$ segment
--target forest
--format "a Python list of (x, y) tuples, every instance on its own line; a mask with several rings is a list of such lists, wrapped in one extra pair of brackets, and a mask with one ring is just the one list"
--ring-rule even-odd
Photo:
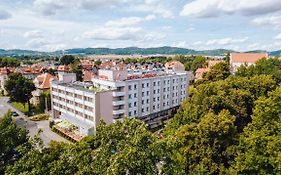
[(84, 138), (81, 142), (73, 144), (51, 142), (50, 147), (45, 147), (39, 137), (29, 138), (24, 128), (20, 128), (13, 122), (10, 112), (0, 119), (0, 174), (30, 174), (34, 175), (55, 174), (90, 174), (132, 175), (139, 174), (163, 174), (167, 175), (202, 174), (216, 175), (221, 174), (280, 174), (281, 168), (281, 60), (273, 59), (262, 59), (252, 66), (241, 66), (235, 74), (230, 74), (229, 63), (220, 63), (212, 67), (211, 71), (205, 74), (202, 80), (196, 82), (190, 87), (188, 97), (174, 117), (163, 130), (163, 134), (153, 133), (148, 130), (146, 124), (136, 119), (125, 118), (123, 122), (107, 125), (103, 123), (98, 126), (96, 135)]

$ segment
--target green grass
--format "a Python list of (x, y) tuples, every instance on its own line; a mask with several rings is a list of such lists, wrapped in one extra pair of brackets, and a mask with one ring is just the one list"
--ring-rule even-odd
[[(18, 110), (25, 114), (29, 113), (28, 112), (28, 105), (26, 102), (24, 106), (22, 103), (17, 102), (13, 102), (10, 104)], [(35, 108), (31, 106), (31, 112), (35, 113), (34, 114), (34, 115), (38, 114), (42, 114), (43, 113), (39, 108)]]
[(18, 110), (24, 113), (27, 113), (28, 111), (28, 106), (27, 102), (24, 106), (22, 103), (15, 102), (13, 102), (11, 103), (13, 107), (14, 107)]

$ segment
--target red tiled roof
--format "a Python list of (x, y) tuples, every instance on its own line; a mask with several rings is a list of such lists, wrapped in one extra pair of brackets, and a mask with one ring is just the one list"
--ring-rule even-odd
[(50, 88), (50, 84), (52, 80), (56, 79), (56, 77), (51, 75), (52, 74), (47, 73), (43, 73), (45, 74), (42, 74), (36, 77), (36, 78), (39, 83), (39, 87), (37, 88), (42, 89), (48, 89)]
[(267, 58), (268, 57), (268, 53), (232, 53), (230, 54), (231, 56), (231, 61), (234, 62), (250, 63), (254, 63), (259, 60), (263, 58)]

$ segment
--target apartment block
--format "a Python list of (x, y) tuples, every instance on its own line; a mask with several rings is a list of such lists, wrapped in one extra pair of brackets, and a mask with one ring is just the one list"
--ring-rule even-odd
[(175, 66), (167, 65), (160, 68), (142, 69), (131, 69), (123, 65), (114, 65), (98, 70), (98, 76), (93, 77), (91, 82), (84, 83), (74, 81), (68, 82), (58, 81), (52, 83), (52, 96), (53, 112), (54, 118), (59, 118), (67, 121), (79, 127), (81, 135), (90, 135), (95, 134), (95, 130), (101, 119), (109, 124), (121, 120), (126, 116), (133, 118), (137, 118), (144, 121), (151, 127), (156, 123), (160, 123), (169, 116), (176, 112), (176, 111), (187, 96), (190, 74), (184, 70), (183, 66), (176, 62)]

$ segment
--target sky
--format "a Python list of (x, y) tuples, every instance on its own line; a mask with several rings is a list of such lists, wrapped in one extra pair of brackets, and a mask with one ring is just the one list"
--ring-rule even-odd
[(261, 50), (273, 51), (274, 50), (281, 50), (281, 0), (0, 0), (0, 48), (5, 49), (26, 49), (42, 51), (51, 51), (75, 48), (88, 48), (107, 47), (111, 48), (134, 47), (144, 47), (142, 48), (167, 46), (180, 47), (198, 50), (225, 49), (230, 49), (238, 51)]

